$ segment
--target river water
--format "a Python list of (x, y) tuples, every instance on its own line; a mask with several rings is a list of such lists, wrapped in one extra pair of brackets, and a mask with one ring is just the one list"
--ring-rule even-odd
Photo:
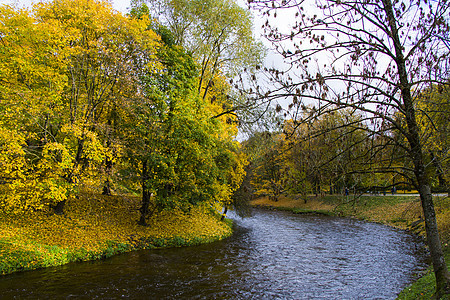
[(255, 210), (252, 217), (243, 219), (236, 218), (235, 234), (228, 239), (210, 244), (193, 247), (138, 251), (116, 256), (107, 260), (72, 264), (0, 277), (0, 299), (116, 299), (120, 298), (139, 299), (394, 299), (399, 292), (412, 281), (415, 275), (426, 267), (423, 243), (415, 237), (387, 226), (350, 219), (310, 215), (297, 215), (287, 212)]

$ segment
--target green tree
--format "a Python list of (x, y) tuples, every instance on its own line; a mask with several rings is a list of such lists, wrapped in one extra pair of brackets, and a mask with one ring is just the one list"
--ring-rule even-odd
[(250, 13), (231, 0), (210, 0), (206, 1), (190, 0), (159, 0), (149, 1), (137, 0), (132, 2), (134, 7), (138, 7), (144, 3), (148, 3), (150, 11), (156, 18), (172, 32), (174, 44), (183, 46), (193, 57), (200, 67), (196, 88), (203, 99), (215, 103), (221, 109), (216, 113), (217, 117), (224, 115), (238, 115), (241, 120), (245, 120), (253, 115), (248, 111), (262, 104), (243, 97), (239, 92), (229, 87), (224, 88), (224, 83), (229, 81), (233, 88), (233, 80), (244, 70), (255, 70), (262, 62), (264, 51), (262, 44), (254, 39), (252, 31), (252, 21)]
[[(162, 67), (160, 71), (155, 73), (148, 70), (141, 73), (142, 97), (134, 99), (128, 122), (125, 123), (123, 135), (128, 141), (128, 148), (132, 159), (136, 161), (141, 171), (142, 197), (140, 224), (145, 225), (147, 219), (152, 213), (152, 209), (169, 209), (178, 207), (188, 211), (192, 205), (200, 203), (228, 203), (232, 191), (237, 188), (241, 180), (239, 160), (235, 161), (230, 146), (232, 136), (226, 132), (230, 129), (211, 117), (211, 112), (206, 104), (198, 94), (195, 87), (198, 73), (198, 69), (193, 58), (180, 45), (176, 45), (170, 30), (155, 22), (152, 26), (161, 35), (163, 43), (157, 57)], [(146, 9), (132, 10), (131, 14), (138, 18)], [(153, 194), (155, 200), (152, 206), (151, 194)]]

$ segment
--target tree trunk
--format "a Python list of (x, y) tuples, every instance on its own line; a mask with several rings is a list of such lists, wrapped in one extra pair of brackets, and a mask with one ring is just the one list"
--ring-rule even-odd
[(225, 219), (227, 211), (228, 211), (228, 207), (226, 206), (225, 205), (224, 210), (222, 214), (221, 221), (223, 221)]
[(445, 261), (439, 236), (438, 231), (434, 206), (431, 191), (429, 178), (425, 171), (425, 165), (423, 157), (423, 150), (420, 138), (419, 130), (416, 119), (415, 110), (411, 93), (411, 85), (409, 81), (403, 51), (403, 47), (399, 37), (398, 29), (391, 0), (382, 0), (391, 32), (391, 36), (395, 50), (395, 60), (397, 65), (399, 78), (399, 87), (401, 91), (408, 133), (406, 137), (410, 146), (409, 154), (412, 159), (415, 169), (415, 175), (420, 195), (422, 207), (425, 219), (427, 241), (429, 248), (436, 280), (436, 291), (435, 295), (438, 300), (444, 293), (450, 293), (450, 276)]
[(147, 161), (143, 160), (142, 181), (142, 204), (139, 210), (141, 214), (140, 216), (140, 220), (138, 222), (139, 225), (147, 226), (146, 220), (148, 213), (149, 215), (149, 210), (150, 198), (151, 194), (149, 190), (147, 185), (148, 177), (148, 172)]
[[(427, 241), (430, 251), (431, 258), (436, 279), (436, 292), (435, 295), (437, 300), (445, 294), (450, 294), (450, 275), (447, 268), (439, 236), (434, 207), (430, 185), (425, 182), (419, 183), (419, 189), (422, 206), (424, 214), (427, 237)], [(425, 178), (420, 180), (427, 179)]]
[[(113, 162), (111, 158), (107, 156), (105, 159), (105, 171), (106, 179), (103, 188), (102, 194), (105, 195), (111, 196), (112, 195), (111, 188), (111, 183), (110, 179), (112, 172)], [(107, 126), (107, 134), (106, 132), (107, 137), (106, 146), (107, 148), (111, 148), (111, 144), (112, 144), (111, 140), (111, 136), (110, 129), (112, 125), (112, 123), (111, 119), (108, 119)]]
[(111, 190), (111, 186), (109, 178), (107, 178), (105, 182), (103, 187), (102, 194), (103, 195), (111, 196), (112, 195)]
[(111, 188), (111, 184), (110, 179), (112, 171), (112, 160), (108, 157), (106, 157), (105, 166), (106, 179), (104, 184), (102, 194), (105, 195), (111, 196), (112, 195)]
[(67, 200), (64, 200), (57, 203), (55, 204), (57, 205), (50, 205), (50, 206), (53, 210), (55, 214), (59, 215), (63, 215), (64, 213), (64, 209), (66, 201)]
[(423, 211), (425, 219), (426, 234), (436, 280), (436, 291), (435, 295), (438, 300), (442, 295), (450, 293), (450, 276), (446, 264), (439, 236), (434, 205), (431, 192), (430, 181), (426, 172), (419, 132), (415, 116), (415, 113), (409, 87), (406, 91), (402, 90), (403, 99), (406, 110), (406, 120), (409, 134), (408, 139), (410, 147), (410, 155), (413, 161), (415, 168), (415, 175), (418, 187)]

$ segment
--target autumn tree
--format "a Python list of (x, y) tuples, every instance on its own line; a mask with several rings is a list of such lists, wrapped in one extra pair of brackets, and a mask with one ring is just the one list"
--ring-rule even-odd
[[(150, 20), (140, 19), (130, 19), (114, 11), (110, 5), (104, 2), (87, 0), (78, 2), (70, 1), (55, 1), (41, 8), (40, 17), (46, 22), (58, 22), (65, 32), (72, 32), (74, 37), (68, 46), (73, 52), (67, 60), (67, 75), (70, 83), (62, 96), (68, 106), (69, 119), (66, 127), (67, 135), (73, 138), (74, 165), (67, 177), (68, 182), (77, 181), (76, 177), (89, 175), (88, 170), (93, 167), (98, 168), (102, 165), (110, 174), (111, 163), (115, 145), (111, 140), (111, 131), (113, 126), (114, 116), (120, 113), (119, 108), (131, 93), (137, 92), (137, 79), (134, 74), (136, 70), (133, 63), (145, 48), (149, 54), (155, 55), (158, 42), (158, 36), (152, 31), (147, 29)], [(109, 183), (107, 178), (105, 192), (110, 193)], [(147, 64), (151, 64), (151, 55), (146, 54)]]
[[(346, 187), (353, 191), (361, 192), (373, 188), (376, 184), (372, 177), (371, 170), (365, 167), (369, 156), (366, 150), (367, 146), (367, 137), (363, 125), (360, 121), (361, 117), (356, 114), (351, 115), (344, 111), (338, 111), (327, 116), (320, 116), (299, 124), (292, 120), (286, 120), (282, 132), (274, 133), (256, 134), (243, 144), (252, 153), (253, 179), (253, 186), (256, 190), (256, 194), (269, 194), (275, 201), (281, 193), (297, 197), (299, 193), (306, 202), (308, 194), (322, 194), (326, 191), (337, 193), (343, 192)], [(308, 115), (303, 116), (308, 120)]]
[(284, 190), (282, 179), (283, 160), (281, 144), (283, 140), (283, 136), (278, 132), (271, 132), (266, 131), (262, 132), (256, 132), (243, 143), (244, 151), (247, 155), (250, 162), (249, 168), (247, 171), (248, 175), (252, 175), (248, 178), (254, 195), (261, 196), (267, 196), (276, 201)]
[[(137, 91), (137, 83), (133, 61), (138, 57), (141, 48), (154, 55), (158, 44), (158, 36), (148, 28), (149, 18), (138, 20), (130, 19), (114, 11), (109, 3), (98, 1), (61, 1), (36, 4), (31, 10), (20, 10), (14, 7), (2, 6), (2, 50), (0, 59), (4, 61), (1, 78), (1, 90), (4, 132), (14, 135), (13, 143), (5, 141), (8, 149), (14, 149), (14, 159), (24, 162), (13, 167), (15, 176), (6, 175), (1, 189), (8, 189), (7, 202), (23, 208), (40, 209), (51, 206), (58, 212), (62, 212), (66, 199), (76, 194), (82, 186), (92, 190), (102, 185), (107, 174), (111, 174), (111, 162), (116, 159), (121, 145), (114, 137), (114, 119), (125, 109), (128, 97)], [(29, 204), (18, 204), (24, 201)]]
[(55, 137), (58, 130), (53, 121), (62, 119), (64, 112), (61, 102), (60, 94), (66, 85), (65, 70), (65, 58), (69, 55), (64, 45), (69, 42), (68, 36), (61, 32), (58, 26), (37, 21), (35, 16), (27, 9), (19, 9), (6, 5), (0, 7), (0, 26), (1, 36), (0, 59), (1, 63), (0, 74), (0, 99), (1, 165), (0, 169), (1, 187), (1, 208), (17, 211), (42, 209), (58, 202), (66, 199), (71, 189), (62, 178), (70, 161), (68, 153), (58, 142)]
[(331, 193), (342, 193), (346, 187), (353, 191), (365, 191), (373, 182), (364, 182), (366, 177), (360, 174), (368, 157), (364, 150), (367, 141), (367, 137), (364, 131), (364, 124), (360, 123), (361, 117), (344, 110), (335, 112), (327, 116), (321, 116), (309, 119), (309, 115), (303, 115), (303, 121), (300, 125), (297, 121), (287, 120), (284, 127), (286, 155), (286, 179), (292, 192), (311, 192), (316, 194), (323, 193), (327, 190)]
[[(291, 70), (270, 70), (275, 87), (258, 92), (265, 99), (292, 98), (291, 112), (295, 120), (296, 111), (306, 110), (314, 116), (319, 116), (343, 109), (356, 111), (363, 116), (362, 122), (366, 123), (367, 134), (374, 142), (373, 155), (401, 148), (406, 155), (402, 166), (395, 165), (384, 155), (380, 165), (372, 167), (375, 173), (393, 172), (404, 175), (419, 191), (426, 224), (427, 240), (430, 249), (436, 281), (436, 298), (448, 292), (450, 279), (439, 238), (431, 189), (431, 178), (425, 156), (428, 135), (420, 130), (419, 117), (421, 109), (415, 104), (421, 91), (433, 84), (438, 87), (447, 87), (449, 50), (444, 41), (449, 29), (448, 17), (450, 5), (447, 1), (433, 2), (423, 1), (407, 2), (386, 0), (361, 2), (340, 0), (320, 1), (250, 1), (251, 7), (261, 10), (267, 19), (264, 28), (266, 38), (272, 42)], [(285, 14), (292, 15), (292, 23), (285, 26), (278, 26), (277, 19)], [(407, 142), (402, 144), (393, 135), (394, 130)], [(310, 109), (304, 105), (308, 100), (317, 103)]]

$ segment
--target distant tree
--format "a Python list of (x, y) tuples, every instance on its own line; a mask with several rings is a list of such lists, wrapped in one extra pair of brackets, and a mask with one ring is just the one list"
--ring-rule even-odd
[[(373, 141), (373, 146), (369, 150), (374, 164), (372, 168), (374, 173), (399, 173), (419, 190), (426, 225), (427, 241), (429, 246), (436, 280), (436, 298), (450, 292), (450, 279), (439, 238), (431, 189), (431, 178), (426, 159), (426, 143), (430, 135), (420, 130), (419, 119), (423, 109), (415, 104), (421, 91), (425, 88), (448, 86), (450, 52), (445, 37), (449, 30), (450, 3), (446, 1), (417, 1), (407, 2), (386, 0), (372, 1), (321, 0), (317, 1), (249, 1), (249, 5), (256, 9), (260, 9), (267, 18), (264, 28), (266, 37), (285, 59), (285, 63), (291, 66), (291, 71), (271, 69), (270, 75), (275, 86), (269, 90), (259, 89), (259, 95), (264, 99), (291, 98), (292, 104), (290, 110), (294, 119), (301, 125), (303, 121), (296, 118), (296, 113), (304, 108), (312, 118), (344, 109), (358, 112), (364, 117), (361, 121), (366, 123), (367, 137)], [(294, 17), (293, 23), (283, 27), (277, 27), (277, 18), (290, 11)], [(385, 153), (404, 153), (403, 164), (399, 165)], [(317, 103), (310, 108), (304, 105), (308, 99)]]
[(448, 153), (450, 149), (450, 140), (449, 136), (450, 130), (450, 85), (432, 85), (434, 86), (422, 90), (415, 102), (415, 106), (418, 112), (418, 122), (421, 134), (426, 142), (424, 143), (425, 155), (429, 169), (430, 175), (433, 179), (432, 184), (435, 189), (442, 192), (449, 192), (450, 161)]
[(261, 196), (268, 196), (276, 202), (283, 191), (284, 193), (284, 187), (282, 175), (283, 164), (282, 149), (281, 145), (283, 141), (283, 135), (277, 132), (266, 132), (256, 132), (243, 143), (244, 151), (248, 156), (248, 158), (251, 163), (250, 167), (247, 171), (248, 175), (252, 175), (248, 179), (254, 195)]
[[(356, 115), (344, 110), (335, 112), (326, 116), (320, 116), (297, 125), (297, 121), (289, 120), (285, 122), (286, 156), (286, 169), (285, 174), (290, 174), (288, 181), (292, 190), (299, 189), (299, 183), (307, 184), (313, 193), (317, 194), (325, 192), (325, 187), (329, 187), (330, 193), (343, 191), (345, 187), (355, 190), (360, 190), (373, 182), (364, 182), (367, 176), (363, 176), (361, 170), (368, 171), (365, 167), (368, 155), (364, 151), (367, 141), (364, 124), (360, 122), (361, 116)], [(299, 177), (293, 175), (298, 173)], [(306, 120), (309, 116), (304, 116)]]

